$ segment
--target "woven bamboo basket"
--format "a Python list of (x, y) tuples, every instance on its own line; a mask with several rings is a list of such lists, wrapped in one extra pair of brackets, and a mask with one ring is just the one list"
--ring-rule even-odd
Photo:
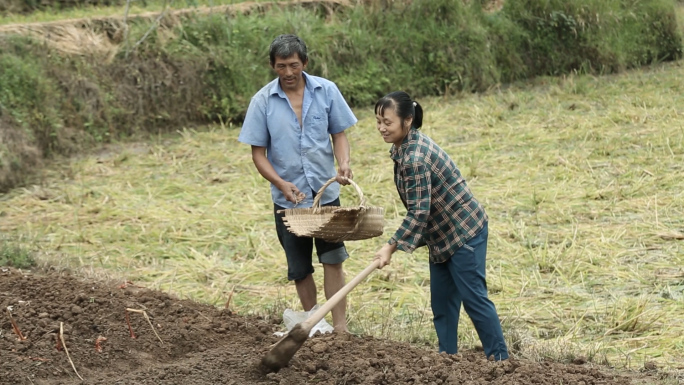
[(320, 206), (320, 200), (324, 190), (337, 179), (333, 177), (324, 184), (317, 194), (311, 208), (294, 208), (281, 210), (284, 214), (283, 220), (289, 231), (297, 235), (322, 239), (331, 242), (337, 242), (367, 239), (382, 235), (384, 228), (384, 208), (367, 206), (365, 198), (359, 186), (350, 179), (350, 184), (354, 186), (359, 198), (358, 206), (349, 207), (331, 206)]

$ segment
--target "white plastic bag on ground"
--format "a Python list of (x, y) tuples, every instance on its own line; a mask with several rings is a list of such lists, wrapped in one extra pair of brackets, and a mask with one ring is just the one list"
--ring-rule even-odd
[[(316, 305), (309, 311), (296, 312), (289, 308), (284, 311), (283, 316), (283, 321), (287, 329), (287, 332), (275, 332), (274, 334), (278, 336), (282, 336), (286, 334), (296, 325), (304, 321), (320, 307)], [(323, 317), (312, 329), (309, 334), (309, 337), (313, 336), (316, 332), (327, 333), (332, 333), (334, 329)]]

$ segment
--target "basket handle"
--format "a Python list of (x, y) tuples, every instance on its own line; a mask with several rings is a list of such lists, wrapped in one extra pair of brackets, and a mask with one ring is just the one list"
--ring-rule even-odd
[[(320, 208), (320, 200), (323, 194), (323, 191), (331, 184), (336, 181), (336, 177), (334, 177), (329, 180), (321, 187), (316, 196), (313, 203), (312, 208)], [(351, 185), (355, 187), (356, 191), (359, 196), (359, 207), (365, 207), (366, 203), (365, 198), (359, 186), (351, 179), (347, 178), (347, 180)]]

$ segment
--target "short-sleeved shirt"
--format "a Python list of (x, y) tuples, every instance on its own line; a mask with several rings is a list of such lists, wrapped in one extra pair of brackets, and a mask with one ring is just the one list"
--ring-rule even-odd
[(464, 244), (479, 233), (488, 219), (484, 209), (474, 197), (456, 165), (446, 152), (431, 139), (417, 130), (412, 128), (400, 147), (393, 146), (390, 151), (390, 155), (394, 162), (394, 179), (399, 194), (407, 210), (407, 214), (400, 227), (390, 239), (389, 244), (397, 244), (397, 249), (410, 253), (418, 247), (425, 245), (429, 248), (430, 261), (437, 263), (445, 262)]
[[(268, 159), (280, 177), (286, 181), (293, 183), (307, 198), (296, 207), (310, 207), (314, 201), (312, 191), (317, 192), (328, 180), (337, 174), (334, 164), (335, 160), (330, 135), (339, 133), (356, 124), (357, 119), (343, 97), (336, 84), (326, 79), (302, 73), (306, 84), (303, 98), (302, 117), (304, 124), (300, 127), (295, 112), (290, 103), (277, 78), (265, 86), (252, 97), (238, 140), (253, 146), (265, 147)], [(288, 201), (277, 187), (271, 185), (272, 201), (281, 207), (290, 208), (295, 205)], [(339, 196), (339, 184), (333, 183), (325, 189), (320, 204), (332, 202)]]

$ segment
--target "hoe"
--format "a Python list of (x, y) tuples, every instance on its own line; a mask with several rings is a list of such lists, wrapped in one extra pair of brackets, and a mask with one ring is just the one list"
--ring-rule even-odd
[(380, 260), (376, 259), (372, 264), (365, 269), (343, 287), (315, 312), (304, 321), (295, 325), (290, 332), (277, 343), (262, 359), (262, 364), (268, 371), (275, 372), (286, 366), (294, 355), (301, 347), (307, 339), (312, 328), (359, 283), (364, 279), (379, 266)]

